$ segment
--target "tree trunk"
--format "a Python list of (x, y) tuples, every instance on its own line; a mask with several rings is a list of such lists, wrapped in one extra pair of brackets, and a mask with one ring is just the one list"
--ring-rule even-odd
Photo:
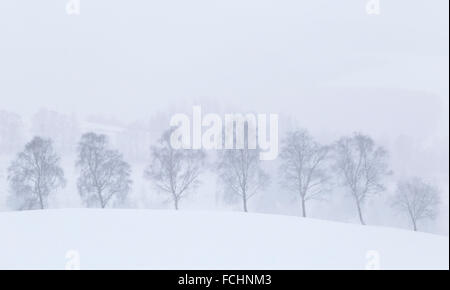
[(100, 190), (97, 190), (98, 197), (101, 205), (101, 208), (105, 208), (106, 204), (105, 206), (104, 201)]
[(39, 198), (40, 206), (42, 210), (44, 209), (44, 205), (42, 195), (40, 193), (38, 194)]
[(413, 224), (413, 230), (416, 231), (418, 230), (416, 221), (414, 219), (412, 220)]
[(37, 191), (39, 199), (41, 209), (44, 209), (44, 204), (41, 192), (40, 179), (41, 179), (39, 174), (38, 181), (36, 191)]
[(302, 199), (302, 203), (301, 201), (302, 207), (302, 216), (305, 217), (307, 216), (306, 211), (306, 202), (303, 196)]
[(179, 209), (178, 204), (178, 198), (175, 197), (174, 200), (174, 206), (175, 210), (178, 210)]
[(363, 217), (360, 203), (359, 201), (356, 201), (358, 212), (359, 218), (362, 225), (366, 225), (366, 224)]
[(247, 198), (245, 193), (243, 196), (243, 208), (244, 212), (248, 212), (247, 205)]

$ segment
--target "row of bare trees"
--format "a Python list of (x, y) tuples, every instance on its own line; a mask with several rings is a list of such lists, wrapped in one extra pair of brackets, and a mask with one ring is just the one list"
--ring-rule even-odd
[[(369, 196), (384, 191), (383, 178), (390, 174), (388, 167), (388, 153), (381, 147), (377, 146), (370, 137), (358, 134), (348, 137), (343, 137), (331, 146), (324, 146), (315, 141), (306, 130), (298, 130), (288, 134), (284, 141), (281, 156), (283, 162), (281, 170), (286, 186), (298, 194), (301, 201), (302, 213), (306, 218), (306, 204), (309, 200), (318, 199), (323, 199), (325, 194), (329, 192), (334, 180), (338, 180), (341, 184), (353, 198), (361, 224), (365, 224), (363, 213), (363, 205)], [(332, 176), (331, 172), (334, 172), (336, 176)]]
[[(287, 134), (283, 142), (281, 153), (282, 164), (280, 168), (285, 185), (293, 191), (297, 193), (301, 201), (302, 214), (306, 218), (306, 203), (310, 200), (323, 198), (326, 193), (330, 192), (330, 187), (334, 186), (336, 180), (353, 199), (358, 215), (361, 224), (365, 224), (363, 209), (366, 202), (370, 197), (385, 190), (385, 178), (393, 173), (388, 168), (388, 153), (383, 147), (377, 146), (371, 138), (357, 132), (351, 136), (341, 138), (331, 146), (324, 146), (315, 141), (306, 130), (297, 130)], [(404, 180), (398, 183), (397, 189), (392, 202), (392, 206), (409, 217), (416, 232), (418, 221), (426, 219), (434, 219), (437, 215), (439, 203), (439, 191), (433, 186), (416, 177), (409, 180)]]
[[(122, 203), (131, 188), (131, 168), (117, 151), (109, 149), (106, 136), (88, 133), (83, 135), (78, 145), (78, 156), (76, 165), (80, 173), (77, 183), (79, 193), (85, 205), (89, 207), (100, 207), (104, 208), (108, 205)], [(32, 141), (25, 145), (25, 149), (19, 153), (8, 169), (8, 176), (11, 194), (9, 198), (9, 203), (12, 208), (20, 210), (39, 209), (44, 209), (48, 207), (48, 199), (50, 194), (65, 186), (66, 182), (63, 169), (60, 165), (60, 158), (55, 151), (51, 140), (39, 137), (35, 137)]]
[[(369, 137), (358, 133), (347, 137), (343, 137), (331, 145), (321, 145), (305, 130), (296, 130), (287, 134), (283, 141), (280, 156), (280, 174), (281, 184), (299, 197), (302, 217), (307, 217), (307, 205), (310, 200), (325, 199), (335, 186), (341, 185), (353, 199), (361, 225), (365, 224), (363, 208), (369, 197), (385, 190), (385, 180), (391, 173), (388, 167), (388, 153)], [(247, 212), (249, 200), (264, 189), (270, 182), (269, 176), (263, 169), (259, 156), (260, 148), (250, 149), (246, 146), (242, 149), (220, 150), (215, 164), (206, 164), (206, 154), (203, 150), (175, 149), (171, 147), (170, 138), (172, 130), (168, 130), (162, 136), (158, 143), (151, 148), (152, 160), (149, 166), (145, 169), (144, 176), (154, 184), (158, 190), (167, 194), (173, 202), (174, 208), (178, 210), (182, 199), (199, 186), (201, 173), (207, 168), (216, 171), (226, 193), (239, 197), (242, 202), (243, 211)], [(78, 144), (76, 166), (79, 172), (77, 183), (78, 191), (83, 202), (88, 207), (122, 206), (132, 186), (131, 167), (117, 150), (111, 149), (106, 136), (92, 133), (83, 134)], [(16, 158), (8, 169), (8, 177), (11, 193), (9, 202), (14, 209), (22, 210), (47, 208), (49, 195), (66, 185), (63, 169), (60, 165), (60, 158), (56, 153), (50, 139), (35, 137)], [(408, 216), (415, 231), (419, 222), (436, 216), (439, 203), (439, 192), (435, 187), (417, 178), (399, 182), (392, 204), (397, 209)]]
[[(370, 197), (385, 190), (385, 178), (392, 174), (388, 166), (388, 152), (378, 145), (369, 137), (358, 133), (348, 137), (343, 137), (333, 144), (326, 146), (320, 144), (305, 130), (296, 130), (287, 134), (283, 141), (280, 170), (281, 184), (296, 194), (301, 202), (302, 217), (307, 217), (307, 202), (316, 199), (324, 199), (335, 185), (343, 186), (353, 199), (361, 225), (365, 223), (363, 209), (366, 202)], [(199, 176), (205, 164), (205, 154), (202, 150), (173, 149), (170, 144), (170, 131), (167, 131), (160, 140), (159, 145), (152, 148), (153, 162), (144, 175), (154, 182), (160, 190), (171, 195), (175, 209), (179, 208), (180, 200), (199, 185)], [(245, 145), (243, 149), (225, 150), (219, 151), (218, 162), (209, 168), (217, 171), (225, 191), (241, 199), (243, 211), (247, 212), (249, 200), (268, 185), (270, 178), (263, 170), (259, 156), (259, 148), (251, 149)], [(439, 202), (439, 192), (435, 187), (417, 178), (399, 182), (397, 190), (392, 202), (393, 207), (408, 215), (415, 231), (417, 229), (417, 222), (426, 219), (433, 219), (437, 213)]]

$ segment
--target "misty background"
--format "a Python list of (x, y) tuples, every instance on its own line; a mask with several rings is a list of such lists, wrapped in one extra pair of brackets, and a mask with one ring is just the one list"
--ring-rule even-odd
[[(130, 207), (147, 208), (171, 208), (149, 182), (143, 179), (143, 169), (150, 161), (148, 149), (168, 126), (170, 117), (177, 112), (191, 114), (193, 105), (201, 105), (204, 113), (254, 112), (261, 113), (278, 113), (280, 117), (280, 139), (289, 128), (306, 127), (320, 142), (327, 144), (355, 131), (362, 131), (389, 150), (391, 168), (394, 172), (386, 191), (368, 202), (366, 212), (368, 224), (409, 227), (407, 218), (395, 214), (388, 205), (389, 196), (393, 194), (396, 180), (417, 175), (439, 186), (443, 201), (439, 220), (426, 226), (427, 231), (448, 235), (449, 169), (448, 1), (401, 0), (393, 1), (380, 0), (381, 15), (368, 15), (365, 9), (367, 0), (334, 1), (330, 0), (298, 1), (237, 0), (141, 1), (81, 0), (81, 15), (67, 15), (64, 0), (31, 1), (19, 0), (0, 2), (0, 109), (9, 121), (15, 119), (22, 129), (16, 131), (19, 141), (0, 152), (0, 210), (6, 210), (6, 170), (12, 158), (34, 134), (38, 134), (54, 138), (68, 181), (68, 186), (53, 197), (51, 207), (81, 207), (75, 183), (74, 149), (81, 133), (92, 131), (107, 134), (132, 166), (134, 183)], [(299, 215), (300, 209), (295, 195), (281, 188), (277, 180), (278, 161), (264, 163), (267, 171), (274, 177), (270, 186), (251, 201), (249, 211), (256, 212)], [(341, 187), (330, 193), (327, 201), (310, 203), (310, 217), (356, 223), (354, 205)], [(220, 189), (212, 172), (201, 176), (203, 183), (195, 195), (188, 197), (180, 207), (185, 210), (239, 210), (238, 206), (224, 203), (220, 198)]]

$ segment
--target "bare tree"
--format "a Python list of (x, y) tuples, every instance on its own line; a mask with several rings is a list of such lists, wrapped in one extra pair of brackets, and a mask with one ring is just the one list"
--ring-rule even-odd
[(131, 170), (129, 164), (124, 161), (122, 156), (119, 152), (108, 148), (108, 140), (106, 136), (93, 133), (86, 133), (81, 138), (78, 148), (78, 159), (76, 164), (80, 171), (80, 175), (77, 183), (80, 196), (88, 207), (100, 206), (102, 209), (109, 205), (121, 205), (125, 200), (127, 195), (130, 191), (132, 182), (130, 178)]
[(357, 133), (350, 137), (343, 137), (337, 142), (335, 147), (336, 155), (336, 168), (344, 186), (349, 190), (356, 204), (361, 224), (365, 224), (362, 211), (362, 207), (369, 196), (383, 191), (385, 188), (382, 182), (384, 177), (390, 174), (387, 161), (388, 157), (387, 151), (383, 148), (376, 145), (370, 137)]
[(48, 196), (53, 192), (59, 188), (65, 186), (65, 182), (63, 169), (59, 165), (60, 159), (55, 152), (51, 140), (36, 137), (26, 145), (24, 151), (18, 154), (16, 158), (8, 169), (8, 178), (12, 195), (9, 201), (15, 209), (21, 210), (34, 209), (38, 208), (43, 209), (47, 207), (48, 201)]
[(199, 185), (199, 176), (204, 165), (206, 155), (203, 150), (180, 149), (174, 149), (171, 145), (170, 140), (170, 136), (173, 130), (167, 130), (161, 137), (157, 146), (151, 146), (152, 161), (151, 165), (147, 167), (144, 173), (145, 177), (154, 182), (157, 188), (163, 192), (170, 194), (174, 204), (174, 208), (178, 211), (180, 200)]
[[(217, 166), (219, 178), (223, 185), (226, 193), (239, 197), (242, 201), (243, 211), (248, 213), (248, 201), (263, 188), (269, 184), (269, 177), (264, 171), (261, 166), (260, 153), (261, 150), (256, 143), (258, 136), (255, 123), (248, 120), (243, 123), (243, 125), (240, 129), (236, 123), (231, 123), (226, 126), (224, 132), (228, 130), (232, 132), (231, 137), (225, 134), (222, 142), (226, 143), (231, 140), (236, 149), (225, 149), (220, 151), (218, 155), (219, 162)], [(238, 143), (239, 137), (242, 139)], [(242, 145), (237, 144), (242, 141)]]
[(258, 150), (245, 148), (243, 149), (233, 149), (225, 150), (220, 153), (218, 169), (220, 178), (226, 191), (239, 196), (242, 200), (242, 204), (244, 212), (248, 212), (248, 201), (263, 188), (269, 183), (269, 176), (265, 173), (261, 167)]
[(315, 199), (320, 199), (322, 195), (326, 192), (330, 178), (325, 167), (330, 147), (321, 145), (315, 141), (313, 139), (306, 130), (297, 130), (289, 133), (283, 142), (280, 156), (282, 160), (280, 171), (284, 181), (283, 185), (295, 192), (300, 196), (302, 212), (303, 217), (307, 217), (306, 208), (306, 202)]
[(396, 194), (393, 201), (392, 206), (400, 211), (408, 215), (411, 220), (413, 226), (413, 230), (417, 232), (418, 228), (417, 225), (419, 221), (426, 219), (435, 219), (438, 212), (438, 206), (440, 202), (438, 189), (431, 185), (426, 183), (418, 178), (412, 178), (412, 179), (404, 181), (398, 183)]

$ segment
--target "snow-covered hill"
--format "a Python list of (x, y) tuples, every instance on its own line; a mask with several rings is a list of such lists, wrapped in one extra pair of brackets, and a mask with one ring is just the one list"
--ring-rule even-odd
[(356, 225), (292, 217), (257, 214), (138, 210), (103, 210), (73, 209), (69, 210), (56, 210), (0, 213), (0, 269), (22, 268), (31, 269), (62, 269), (79, 266), (84, 269), (363, 269), (370, 267), (385, 269), (449, 269), (449, 239), (445, 237), (395, 229)]

